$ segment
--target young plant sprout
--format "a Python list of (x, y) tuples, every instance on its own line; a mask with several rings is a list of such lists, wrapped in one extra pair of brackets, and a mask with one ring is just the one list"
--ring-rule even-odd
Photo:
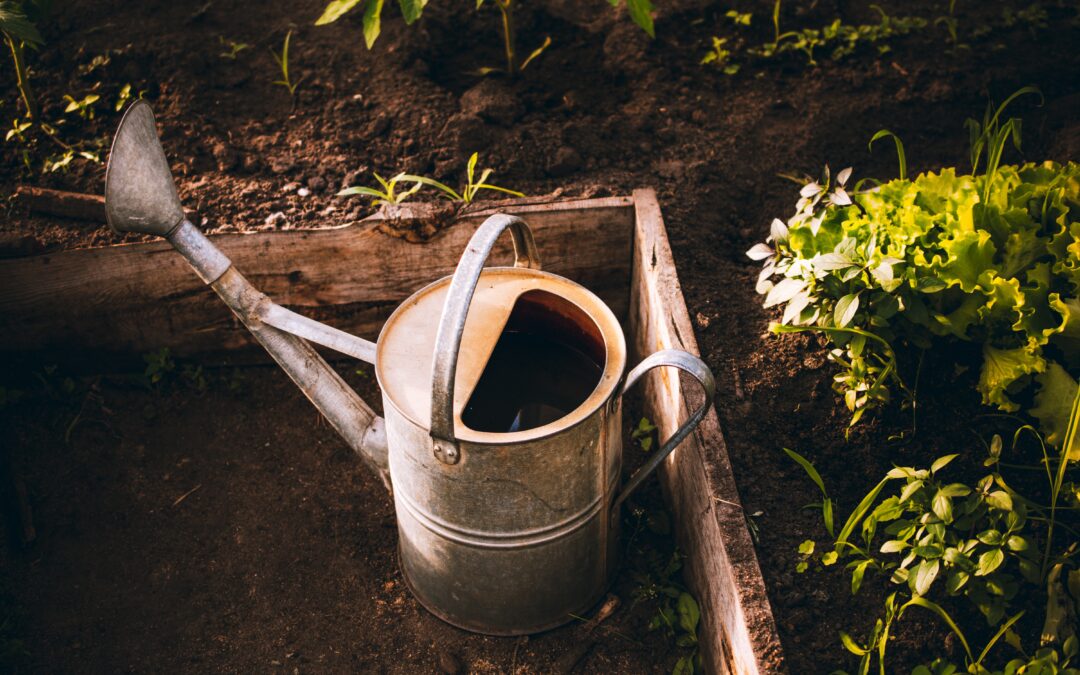
[(228, 40), (223, 36), (219, 36), (219, 43), (228, 51), (224, 51), (219, 54), (224, 59), (236, 60), (240, 52), (250, 48), (251, 45), (245, 43)]
[(293, 82), (289, 72), (289, 53), (292, 30), (289, 30), (285, 37), (282, 50), (280, 55), (272, 51), (271, 52), (281, 71), (281, 79), (274, 81), (273, 84), (282, 86), (288, 90), (291, 96), (295, 96), (295, 91), (303, 77)]
[(96, 94), (90, 94), (78, 100), (70, 95), (65, 95), (64, 99), (68, 101), (68, 105), (65, 108), (64, 113), (78, 112), (79, 116), (85, 119), (90, 120), (94, 119), (94, 104), (100, 99), (100, 95)]
[[(504, 72), (511, 78), (515, 77), (522, 71), (552, 43), (549, 36), (519, 64), (516, 52), (516, 32), (514, 21), (515, 0), (493, 0), (500, 11), (504, 50), (506, 61), (505, 69), (487, 67), (479, 69), (481, 74), (488, 74), (498, 72)], [(476, 7), (478, 11), (483, 5), (485, 0), (477, 0)]]
[(479, 153), (474, 152), (469, 159), (467, 167), (467, 181), (460, 193), (445, 184), (431, 178), (413, 175), (403, 175), (402, 180), (412, 180), (418, 183), (433, 187), (443, 192), (446, 197), (452, 201), (471, 204), (480, 190), (491, 190), (517, 197), (525, 197), (523, 193), (491, 184), (486, 182), (493, 172), (493, 169), (485, 168), (477, 181), (475, 171)]
[(372, 205), (377, 206), (384, 204), (399, 204), (405, 201), (422, 187), (422, 182), (414, 179), (413, 185), (404, 191), (398, 192), (397, 187), (399, 183), (413, 178), (403, 173), (399, 173), (388, 180), (381, 177), (378, 173), (373, 173), (380, 187), (373, 187), (355, 186), (347, 188), (338, 192), (338, 196), (361, 195), (373, 198)]
[[(37, 103), (31, 88), (28, 71), (25, 62), (25, 48), (29, 46), (35, 48), (44, 42), (35, 24), (28, 18), (25, 4), (6, 0), (0, 3), (0, 31), (11, 53), (16, 77), (16, 84), (27, 111), (27, 116), (32, 120), (37, 119), (39, 113)], [(36, 5), (31, 1), (28, 5), (32, 10)]]

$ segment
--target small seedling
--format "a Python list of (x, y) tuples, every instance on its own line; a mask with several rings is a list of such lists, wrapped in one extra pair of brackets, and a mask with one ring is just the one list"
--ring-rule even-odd
[(77, 99), (70, 95), (64, 95), (64, 99), (68, 101), (68, 105), (64, 109), (65, 113), (77, 112), (83, 119), (91, 120), (94, 119), (94, 106), (99, 99), (100, 101), (100, 95), (96, 94), (89, 94), (81, 99)]
[(631, 435), (632, 439), (637, 441), (643, 451), (648, 452), (651, 450), (654, 438), (653, 437), (657, 427), (646, 417), (642, 417)]
[(147, 353), (143, 355), (143, 359), (146, 365), (143, 375), (144, 381), (148, 388), (161, 383), (176, 370), (176, 364), (168, 347), (164, 347), (159, 350)]
[(726, 12), (724, 16), (732, 21), (735, 26), (751, 26), (752, 14), (750, 13), (742, 13), (733, 9)]
[(405, 180), (410, 180), (436, 188), (452, 201), (471, 204), (479, 191), (484, 190), (496, 191), (518, 197), (525, 197), (523, 193), (488, 183), (487, 179), (492, 175), (493, 169), (487, 168), (483, 169), (478, 180), (476, 178), (476, 167), (478, 160), (478, 153), (473, 152), (467, 164), (467, 182), (460, 193), (443, 183), (431, 178), (407, 174), (401, 177)]
[(292, 31), (290, 30), (286, 35), (283, 45), (282, 50), (280, 54), (270, 51), (278, 65), (281, 72), (281, 79), (274, 81), (273, 84), (282, 86), (289, 91), (290, 96), (295, 96), (295, 92), (302, 78), (292, 81), (289, 70), (289, 58), (290, 44)]
[[(493, 0), (500, 12), (506, 64), (503, 69), (488, 67), (482, 68), (478, 71), (484, 75), (493, 73), (502, 72), (512, 78), (516, 77), (536, 58), (551, 45), (551, 37), (547, 35), (541, 45), (535, 49), (522, 61), (518, 62), (516, 51), (516, 31), (514, 21), (515, 0)], [(483, 5), (485, 0), (477, 0), (475, 7), (479, 10)]]
[(373, 172), (374, 177), (378, 181), (379, 187), (353, 186), (337, 192), (337, 196), (361, 195), (373, 198), (372, 205), (377, 206), (384, 204), (399, 204), (404, 202), (422, 187), (421, 181), (414, 181), (412, 187), (400, 192), (396, 191), (398, 184), (409, 178), (407, 174), (399, 173), (388, 180)]
[(18, 142), (24, 144), (28, 141), (24, 133), (32, 127), (32, 121), (28, 119), (24, 120), (16, 119), (12, 123), (12, 127), (7, 132), (5, 136), (5, 141), (12, 141), (13, 138)]
[(731, 62), (732, 52), (726, 48), (727, 38), (721, 38), (714, 36), (712, 39), (712, 47), (699, 62), (703, 65), (708, 64), (714, 64), (721, 69), (726, 75), (735, 75), (740, 69), (740, 64)]
[(251, 48), (250, 44), (228, 40), (223, 36), (219, 36), (219, 42), (225, 50), (218, 55), (225, 59), (236, 60), (241, 51)]

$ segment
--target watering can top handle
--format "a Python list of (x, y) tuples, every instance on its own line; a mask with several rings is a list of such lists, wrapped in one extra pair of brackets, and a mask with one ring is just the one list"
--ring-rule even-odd
[(624, 395), (633, 386), (649, 371), (656, 367), (673, 366), (688, 373), (698, 381), (705, 394), (704, 401), (660, 448), (633, 474), (612, 504), (612, 513), (617, 514), (619, 507), (687, 436), (697, 427), (712, 405), (715, 393), (715, 379), (707, 365), (697, 356), (681, 350), (666, 349), (656, 352), (645, 358), (628, 374), (620, 395)]
[(438, 460), (448, 464), (456, 464), (460, 459), (460, 453), (454, 431), (453, 405), (455, 380), (458, 355), (470, 304), (479, 278), (494, 245), (504, 230), (510, 229), (515, 255), (515, 267), (540, 269), (541, 263), (532, 233), (525, 221), (518, 217), (504, 214), (496, 214), (485, 220), (471, 238), (451, 280), (437, 332), (432, 371), (432, 398), (430, 428), (434, 454)]

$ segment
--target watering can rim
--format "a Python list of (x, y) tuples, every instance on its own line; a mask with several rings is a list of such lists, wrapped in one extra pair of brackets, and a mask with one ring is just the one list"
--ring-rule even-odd
[[(546, 283), (522, 291), (514, 296), (510, 303), (511, 308), (521, 294), (530, 290), (546, 290), (575, 305), (595, 323), (604, 340), (605, 358), (600, 378), (590, 395), (573, 411), (551, 423), (527, 430), (503, 433), (477, 431), (462, 423), (460, 410), (454, 410), (455, 435), (459, 441), (482, 446), (502, 446), (537, 441), (563, 432), (588, 419), (618, 392), (627, 362), (625, 335), (619, 322), (608, 305), (587, 288), (565, 277), (545, 271), (516, 267), (493, 266), (484, 269), (480, 279), (490, 281), (492, 276), (529, 277)], [(416, 308), (418, 302), (450, 285), (453, 276), (445, 276), (422, 287), (398, 305), (384, 323), (377, 341), (377, 350), (374, 370), (385, 401), (407, 420), (423, 429), (430, 429), (430, 419), (425, 420), (401, 400), (400, 375), (384, 372), (391, 360), (384, 353), (395, 340), (392, 336), (402, 316)], [(422, 403), (431, 399), (430, 363), (424, 363), (419, 372), (425, 374), (429, 385), (418, 410), (427, 411)], [(472, 392), (471, 387), (463, 393), (465, 401)], [(437, 298), (436, 305), (441, 309), (443, 299)], [(570, 293), (557, 292), (560, 288)]]

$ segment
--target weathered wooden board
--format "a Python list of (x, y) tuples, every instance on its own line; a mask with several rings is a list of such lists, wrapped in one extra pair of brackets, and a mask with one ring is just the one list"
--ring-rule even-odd
[[(716, 412), (711, 409), (700, 425), (662, 465), (661, 480), (677, 526), (680, 545), (687, 554), (687, 579), (702, 609), (701, 650), (711, 673), (770, 673), (783, 671), (781, 647), (757, 559), (747, 528)], [(660, 209), (652, 189), (634, 191), (636, 226), (631, 292), (630, 329), (635, 360), (661, 349), (674, 348), (699, 353), (690, 319), (681, 290)], [(673, 369), (652, 370), (645, 382), (645, 409), (663, 437), (669, 436), (704, 401), (700, 386), (691, 378), (679, 377)]]
[[(216, 353), (253, 344), (250, 336), (169, 244), (164, 241), (76, 250), (0, 261), (0, 352), (45, 349), (71, 349), (143, 352), (169, 346), (176, 354)], [(482, 210), (466, 216), (422, 246), (379, 231), (379, 218), (336, 229), (215, 235), (211, 237), (245, 276), (275, 301), (363, 337), (374, 339), (387, 315), (416, 289), (452, 272), (474, 229), (491, 212)], [(633, 218), (630, 197), (508, 205), (505, 210), (525, 217), (534, 231), (545, 269), (567, 276), (595, 290), (619, 315), (626, 312)], [(494, 262), (511, 260), (508, 236), (492, 256)]]

